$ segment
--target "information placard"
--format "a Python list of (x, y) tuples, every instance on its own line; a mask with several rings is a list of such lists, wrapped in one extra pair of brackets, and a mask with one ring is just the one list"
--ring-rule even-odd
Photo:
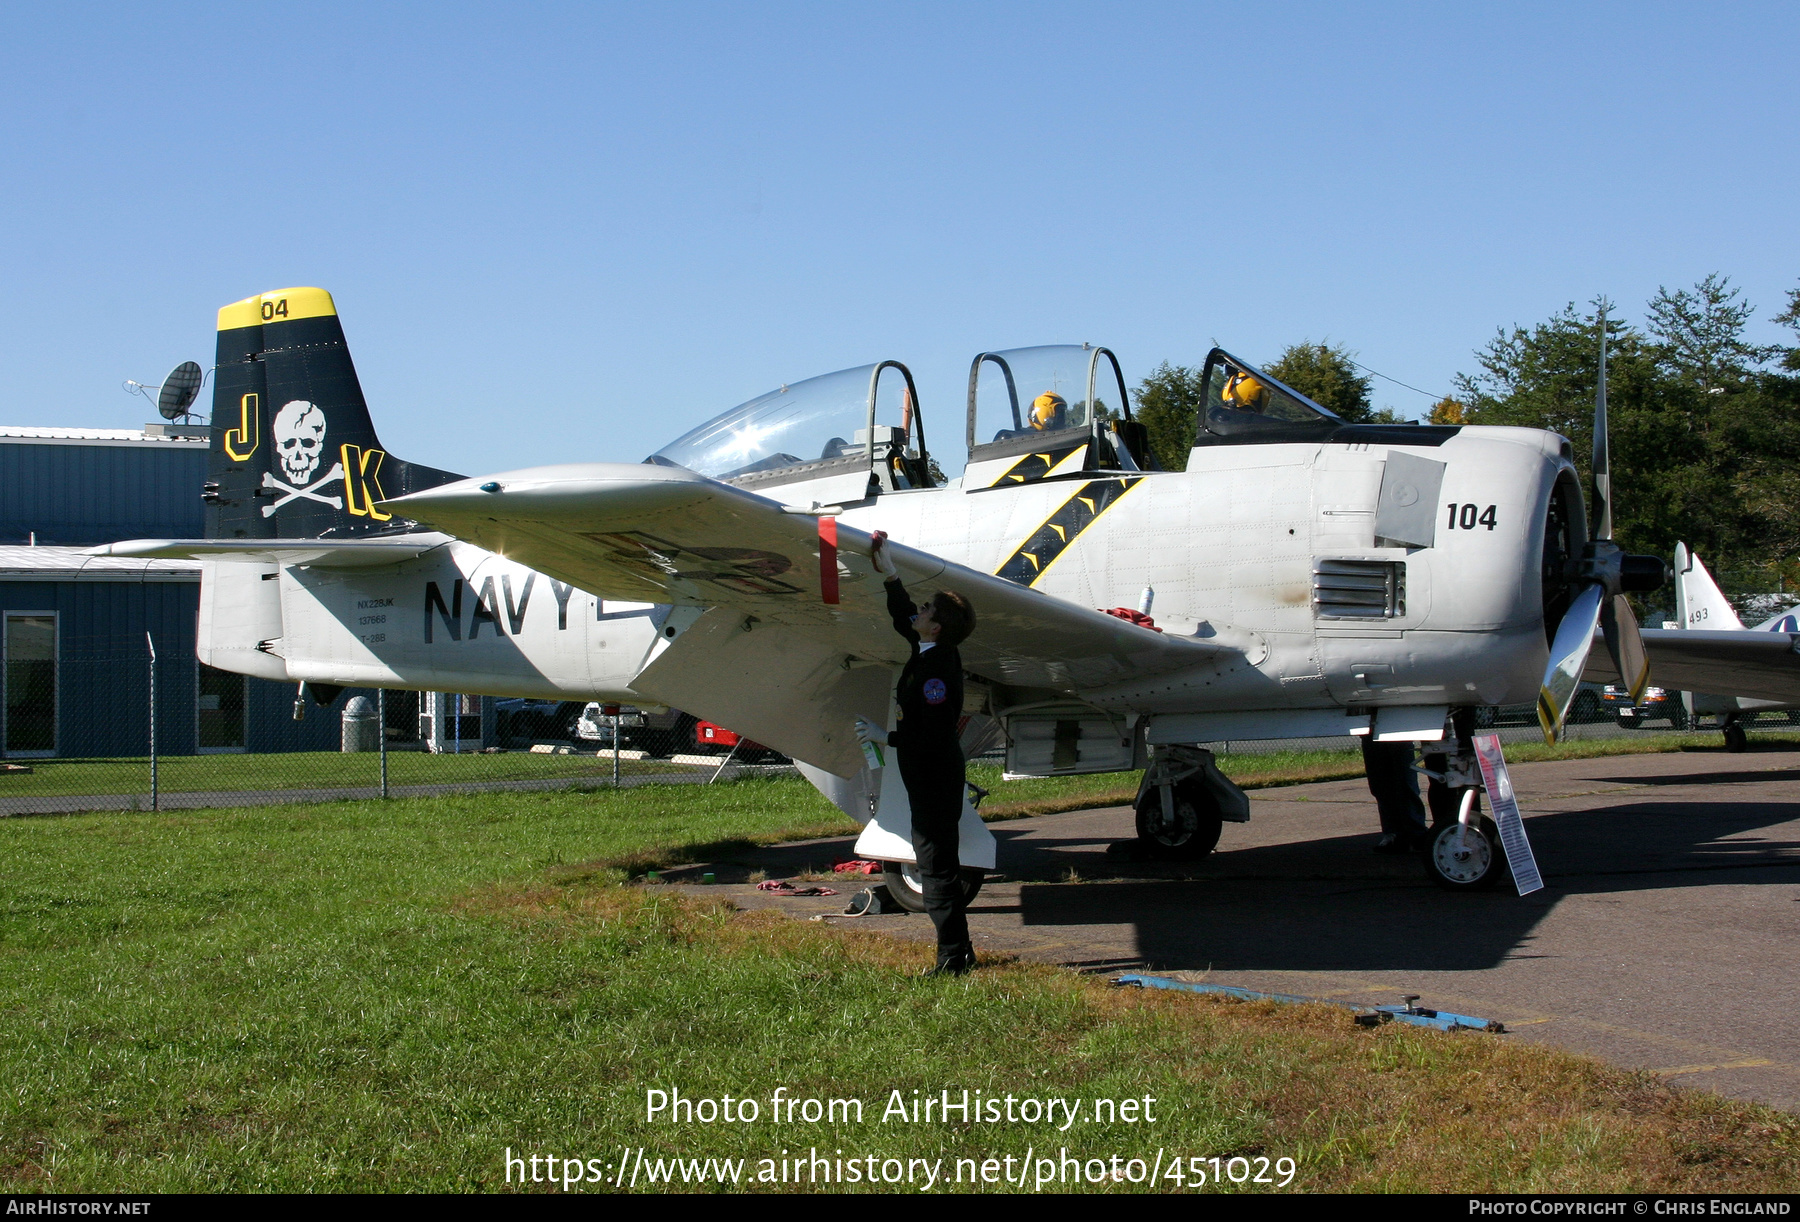
[(1498, 735), (1474, 735), (1473, 742), (1492, 812), (1520, 896), (1544, 888), (1524, 827), (1511, 784)]

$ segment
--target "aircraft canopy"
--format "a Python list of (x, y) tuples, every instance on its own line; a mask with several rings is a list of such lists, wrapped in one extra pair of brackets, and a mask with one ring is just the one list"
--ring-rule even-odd
[(656, 465), (678, 466), (715, 479), (733, 481), (746, 486), (808, 478), (900, 458), (912, 460), (894, 467), (923, 470), (924, 434), (910, 372), (898, 362), (883, 361), (783, 385), (714, 417), (657, 451), (645, 461)]

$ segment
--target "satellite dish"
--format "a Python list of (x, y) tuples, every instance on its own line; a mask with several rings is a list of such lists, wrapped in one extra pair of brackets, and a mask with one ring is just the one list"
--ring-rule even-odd
[(158, 410), (166, 420), (173, 421), (188, 414), (200, 391), (205, 375), (197, 362), (187, 361), (179, 365), (165, 378), (157, 397)]

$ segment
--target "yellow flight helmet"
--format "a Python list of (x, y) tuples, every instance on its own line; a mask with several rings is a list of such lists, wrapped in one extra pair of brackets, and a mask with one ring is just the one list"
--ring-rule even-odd
[(1222, 396), (1226, 405), (1242, 410), (1257, 410), (1267, 397), (1267, 389), (1259, 380), (1241, 370), (1232, 374), (1225, 385)]
[(1052, 428), (1058, 418), (1066, 409), (1066, 402), (1061, 396), (1053, 392), (1046, 392), (1034, 399), (1029, 412), (1029, 423), (1033, 429), (1044, 430)]

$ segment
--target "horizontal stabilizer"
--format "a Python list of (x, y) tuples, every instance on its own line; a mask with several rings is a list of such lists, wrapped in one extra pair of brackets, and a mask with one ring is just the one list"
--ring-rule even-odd
[(416, 558), (453, 540), (444, 534), (422, 532), (378, 538), (324, 539), (193, 539), (185, 540), (145, 539), (124, 541), (89, 549), (87, 555), (115, 557), (243, 561), (328, 568), (360, 568), (396, 564)]

